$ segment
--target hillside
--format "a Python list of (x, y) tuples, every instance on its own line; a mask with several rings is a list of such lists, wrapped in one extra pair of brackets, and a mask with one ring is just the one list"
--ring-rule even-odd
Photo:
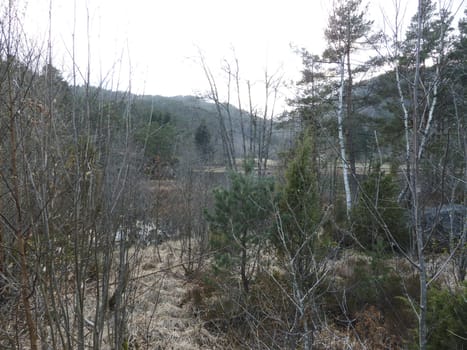
[[(205, 124), (210, 133), (214, 151), (217, 162), (222, 162), (222, 142), (219, 130), (219, 118), (218, 111), (214, 103), (198, 97), (192, 96), (177, 96), (173, 97), (155, 96), (146, 96), (134, 96), (133, 100), (135, 115), (136, 118), (146, 120), (151, 113), (159, 113), (169, 115), (173, 124), (177, 130), (176, 132), (181, 143), (177, 148), (178, 152), (182, 152), (187, 148), (194, 148), (193, 141), (196, 130), (201, 124)], [(240, 154), (242, 147), (242, 134), (241, 119), (243, 119), (245, 137), (250, 137), (251, 130), (249, 113), (244, 110), (242, 114), (236, 107), (231, 105), (229, 108), (232, 124), (230, 122), (229, 117), (224, 108), (221, 110), (229, 129), (231, 124), (232, 130), (233, 142), (237, 153)], [(280, 150), (287, 141), (287, 132), (281, 129), (276, 120), (274, 122), (270, 156), (275, 158)], [(259, 118), (255, 118), (258, 125), (262, 124)]]

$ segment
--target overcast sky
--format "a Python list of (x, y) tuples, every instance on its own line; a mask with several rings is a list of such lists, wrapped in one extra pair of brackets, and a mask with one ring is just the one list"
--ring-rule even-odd
[[(78, 0), (52, 0), (52, 28), (54, 63), (61, 70), (69, 73), (71, 66), (72, 35), (75, 31), (76, 57), (84, 72), (88, 56), (88, 42), (90, 42), (90, 56), (93, 82), (105, 80), (108, 87), (116, 88), (127, 89), (131, 69), (131, 88), (133, 92), (169, 96), (201, 93), (208, 88), (201, 67), (196, 60), (200, 49), (215, 71), (224, 58), (231, 58), (233, 47), (239, 60), (243, 78), (254, 81), (261, 78), (266, 67), (270, 71), (282, 69), (286, 80), (297, 78), (301, 67), (300, 60), (290, 46), (305, 47), (311, 51), (320, 54), (324, 48), (323, 32), (326, 25), (332, 2), (328, 0)], [(26, 7), (25, 27), (38, 41), (47, 40), (49, 0), (30, 0)], [(390, 11), (392, 0), (374, 0), (369, 2), (369, 16), (381, 27), (381, 11), (382, 3)], [(415, 13), (417, 0), (407, 0), (403, 6), (407, 8), (406, 21)], [(87, 13), (89, 13), (90, 41), (87, 35)], [(462, 0), (455, 0), (456, 5), (462, 4)]]

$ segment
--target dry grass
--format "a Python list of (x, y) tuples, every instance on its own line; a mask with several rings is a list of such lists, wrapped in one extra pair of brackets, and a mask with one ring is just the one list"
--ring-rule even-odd
[[(131, 248), (129, 254), (131, 258), (132, 271), (129, 292), (128, 322), (127, 324), (129, 349), (149, 350), (166, 349), (188, 350), (201, 349), (227, 349), (226, 342), (218, 335), (211, 334), (204, 326), (203, 320), (194, 316), (190, 303), (184, 303), (188, 291), (197, 286), (186, 278), (179, 262), (180, 241), (170, 241), (162, 244), (157, 247)], [(95, 313), (97, 292), (96, 287), (96, 281), (88, 281), (86, 289), (84, 307), (84, 315), (86, 320), (85, 339), (87, 347), (92, 348), (92, 324)], [(111, 341), (113, 331), (113, 311), (108, 311), (101, 349), (106, 350), (115, 349)], [(74, 315), (74, 289), (71, 282), (70, 287), (66, 289), (60, 297), (63, 301), (69, 315)], [(22, 349), (29, 349), (28, 335), (25, 330), (19, 334), (17, 340), (11, 339)], [(15, 322), (13, 316), (9, 321), (2, 319), (2, 333), (9, 332), (13, 334)], [(41, 328), (46, 332), (40, 335), (44, 344), (51, 342), (50, 331), (46, 326)], [(77, 335), (77, 320), (72, 320), (70, 325), (75, 339)], [(114, 292), (116, 272), (112, 271), (112, 284), (110, 293)], [(4, 339), (0, 338), (0, 348), (6, 345), (9, 350), (18, 346), (8, 347)], [(114, 265), (117, 266), (117, 256), (114, 256)]]
[[(129, 341), (133, 349), (178, 349), (182, 350), (195, 349), (232, 349), (236, 347), (227, 341), (229, 336), (218, 332), (212, 333), (205, 326), (206, 322), (198, 314), (194, 308), (197, 296), (195, 292), (200, 288), (198, 282), (187, 279), (179, 262), (180, 241), (167, 241), (157, 247), (151, 246), (139, 249), (132, 248), (129, 254), (135, 257), (133, 261), (132, 290), (128, 321)], [(344, 329), (330, 324), (315, 334), (316, 349), (364, 349), (377, 348), (375, 343), (395, 349), (400, 349), (401, 340), (387, 332), (381, 312), (371, 307), (361, 311), (356, 317), (360, 320), (355, 328)], [(333, 261), (330, 266), (331, 273), (338, 280), (344, 280), (351, 277), (358, 261), (364, 261), (370, 264), (370, 258), (357, 252), (346, 251), (338, 261)], [(85, 305), (85, 315), (87, 319), (92, 320), (96, 303), (95, 296), (95, 283), (89, 283)], [(410, 274), (412, 269), (405, 260), (398, 258), (388, 259), (388, 264), (398, 272)], [(106, 328), (103, 340), (104, 350), (113, 348), (110, 342), (112, 330), (111, 326)], [(439, 278), (442, 284), (451, 285), (449, 264)], [(67, 306), (72, 314), (73, 288), (66, 292), (71, 303)], [(24, 339), (20, 342), (26, 350), (27, 347), (26, 333), (19, 336)], [(439, 257), (430, 264), (440, 266), (444, 260)], [(92, 331), (88, 329), (87, 337), (88, 345), (91, 345)], [(112, 324), (112, 312), (109, 313), (108, 325)]]
[(176, 241), (162, 243), (159, 247), (148, 247), (141, 251), (141, 267), (134, 276), (135, 292), (135, 302), (128, 327), (135, 343), (142, 349), (178, 349), (182, 350), (195, 349), (223, 349), (223, 340), (209, 333), (203, 326), (203, 321), (194, 317), (189, 305), (183, 305), (183, 301), (188, 290), (196, 287), (184, 277), (182, 268), (179, 264), (178, 255), (180, 243)]

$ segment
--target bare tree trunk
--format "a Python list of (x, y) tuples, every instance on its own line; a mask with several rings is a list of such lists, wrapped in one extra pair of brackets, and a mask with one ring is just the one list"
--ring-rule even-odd
[[(394, 69), (395, 69), (396, 81), (399, 96), (399, 100), (403, 113), (404, 130), (405, 138), (405, 153), (406, 173), (410, 180), (410, 141), (409, 118), (409, 112), (408, 112), (402, 88), (398, 62), (396, 62)], [(402, 191), (400, 195), (398, 200), (401, 201), (406, 191)]]
[(236, 90), (238, 105), (238, 107), (240, 115), (240, 123), (242, 138), (243, 160), (244, 162), (247, 161), (248, 156), (247, 152), (246, 141), (246, 135), (244, 123), (244, 112), (242, 108), (241, 97), (240, 81), (239, 68), (239, 63), (237, 58), (235, 58), (235, 76)]
[(346, 201), (347, 217), (349, 217), (352, 205), (352, 197), (349, 179), (349, 164), (347, 160), (345, 143), (343, 131), (343, 105), (344, 83), (344, 74), (345, 68), (343, 55), (340, 60), (340, 77), (339, 96), (339, 100), (337, 116), (338, 120), (338, 136), (340, 149), (340, 153), (342, 165), (343, 176)]
[[(347, 126), (345, 132), (346, 149), (348, 156), (348, 161), (350, 169), (351, 175), (349, 180), (350, 184), (350, 190), (353, 197), (356, 195), (357, 188), (356, 173), (356, 161), (354, 141), (354, 127), (353, 104), (353, 84), (352, 69), (350, 59), (350, 48), (347, 48), (346, 51), (347, 73), (346, 96), (346, 122)], [(346, 28), (350, 31), (350, 25)], [(350, 42), (350, 37), (347, 41)], [(346, 34), (350, 36), (350, 33)]]
[[(431, 103), (426, 124), (421, 133), (421, 138), (420, 145), (418, 149), (418, 153), (417, 155), (418, 159), (421, 159), (430, 135), (432, 123), (433, 122), (434, 112), (436, 106), (439, 81), (439, 64), (436, 68), (436, 76), (433, 88), (433, 99)], [(422, 127), (422, 125), (419, 126)]]
[[(264, 83), (265, 85), (265, 101), (263, 123), (263, 129), (262, 142), (261, 150), (262, 148), (261, 157), (258, 161), (263, 164), (259, 164), (258, 168), (258, 172), (259, 176), (266, 176), (267, 164), (269, 157), (270, 148), (272, 136), (273, 128), (273, 123), (275, 112), (275, 108), (279, 86), (282, 80), (282, 77), (276, 77), (277, 73), (273, 74), (269, 76), (266, 70)], [(271, 93), (272, 95), (272, 103), (271, 100)]]
[(277, 88), (275, 88), (274, 91), (274, 99), (272, 107), (271, 114), (269, 120), (269, 124), (267, 128), (267, 133), (265, 142), (266, 142), (265, 150), (263, 158), (263, 167), (264, 171), (262, 175), (266, 175), (267, 165), (267, 163), (269, 159), (269, 155), (272, 137), (273, 129), (273, 122), (274, 118), (275, 104), (277, 96)]
[(252, 101), (251, 90), (251, 86), (250, 81), (247, 81), (248, 94), (249, 100), (249, 106), (250, 124), (249, 149), (249, 153), (253, 156), (253, 158), (256, 153), (256, 144), (255, 140), (257, 139), (257, 118), (256, 111), (254, 111)]
[[(395, 11), (394, 25), (392, 26), (392, 41), (390, 42), (386, 41), (386, 45), (389, 52), (390, 62), (393, 66), (394, 70), (399, 101), (399, 103), (403, 113), (402, 118), (404, 126), (405, 148), (405, 155), (404, 159), (405, 165), (405, 175), (407, 178), (407, 184), (399, 194), (398, 199), (398, 203), (402, 202), (409, 189), (411, 170), (410, 157), (410, 147), (411, 143), (410, 134), (409, 118), (410, 118), (402, 85), (402, 78), (400, 72), (400, 48), (401, 44), (399, 39), (402, 31), (402, 25), (399, 19), (401, 9), (400, 11), (401, 0), (393, 0)], [(391, 46), (395, 48), (391, 53)]]
[[(224, 107), (222, 108), (226, 111), (228, 123), (228, 137), (226, 138), (228, 142), (228, 148), (230, 151), (231, 161), (233, 165), (233, 170), (237, 171), (236, 170), (236, 160), (235, 143), (234, 136), (233, 123), (231, 111), (231, 85), (232, 75), (230, 65), (226, 62), (227, 66), (228, 79), (227, 88), (227, 101), (224, 103), (219, 104)], [(217, 91), (216, 94), (217, 96)]]

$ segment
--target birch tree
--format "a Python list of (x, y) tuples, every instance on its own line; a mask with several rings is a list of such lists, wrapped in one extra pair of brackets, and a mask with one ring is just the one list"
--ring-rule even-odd
[(425, 259), (423, 230), (421, 224), (421, 211), (419, 197), (421, 190), (419, 182), (419, 145), (417, 128), (419, 117), (419, 103), (418, 98), (420, 82), (421, 37), (422, 21), (422, 0), (419, 0), (418, 7), (415, 55), (415, 71), (412, 98), (413, 103), (412, 122), (413, 128), (411, 150), (411, 163), (410, 190), (412, 201), (412, 217), (414, 228), (414, 233), (416, 241), (420, 287), (419, 308), (417, 314), (419, 326), (419, 344), (420, 350), (426, 350), (427, 332), (426, 316), (427, 312), (427, 273)]
[(349, 170), (352, 171), (349, 167), (349, 163), (347, 159), (347, 155), (344, 138), (343, 115), (344, 76), (345, 69), (344, 62), (344, 56), (342, 56), (340, 62), (340, 76), (339, 95), (337, 112), (338, 124), (338, 138), (339, 142), (340, 156), (342, 164), (343, 177), (345, 194), (346, 202), (346, 208), (348, 219), (352, 208), (352, 194), (350, 186), (349, 177)]
[[(357, 68), (352, 56), (355, 52), (374, 42), (377, 38), (371, 35), (371, 29), (373, 21), (366, 19), (366, 13), (369, 6), (362, 6), (362, 0), (339, 0), (334, 3), (331, 15), (328, 20), (328, 26), (325, 31), (325, 36), (328, 46), (324, 54), (325, 57), (337, 63), (339, 67), (339, 77), (340, 78), (338, 116), (340, 113), (342, 124), (342, 135), (338, 135), (344, 139), (339, 141), (340, 144), (344, 143), (344, 151), (340, 145), (343, 170), (344, 174), (344, 183), (350, 183), (349, 188), (345, 190), (352, 193), (346, 193), (347, 212), (349, 212), (352, 202), (352, 197), (356, 192), (356, 158), (357, 151), (355, 145), (355, 116), (353, 96), (354, 76), (354, 72)], [(346, 153), (346, 158), (342, 158), (342, 153)], [(344, 74), (345, 80), (341, 78)]]
[[(446, 84), (447, 57), (450, 47), (451, 15), (448, 8), (443, 6), (438, 10), (430, 0), (419, 0), (417, 11), (410, 24), (404, 41), (399, 40), (402, 30), (400, 18), (400, 2), (395, 0), (396, 18), (391, 26), (392, 34), (391, 52), (389, 55), (396, 79), (398, 97), (404, 125), (405, 139), (406, 186), (399, 196), (399, 201), (405, 200), (411, 210), (412, 232), (412, 241), (415, 248), (414, 261), (409, 255), (405, 255), (418, 272), (420, 291), (418, 300), (412, 302), (418, 321), (418, 344), (420, 349), (426, 349), (428, 338), (427, 312), (428, 304), (428, 288), (438, 277), (452, 258), (459, 247), (450, 248), (451, 252), (436, 271), (429, 275), (427, 265), (427, 251), (434, 228), (422, 225), (424, 209), (427, 205), (430, 189), (426, 180), (423, 176), (423, 166), (429, 165), (430, 173), (426, 175), (431, 178), (438, 171), (433, 160), (433, 151), (429, 149), (434, 135), (443, 133), (440, 129), (435, 129), (443, 124), (437, 114), (440, 92)], [(450, 172), (446, 167), (448, 162), (446, 158), (442, 166), (442, 173)], [(439, 203), (438, 210), (443, 204), (440, 200), (431, 198), (431, 203)], [(444, 175), (441, 181), (445, 187)]]
[[(447, 55), (451, 48), (450, 39), (452, 17), (447, 5), (443, 5), (437, 10), (435, 4), (430, 0), (424, 0), (420, 8), (420, 29), (421, 33), (420, 52), (420, 76), (421, 88), (419, 92), (419, 99), (423, 106), (420, 110), (418, 129), (420, 136), (420, 143), (417, 156), (420, 161), (423, 157), (430, 140), (436, 132), (436, 117), (439, 100), (439, 94), (446, 82)], [(415, 56), (417, 39), (418, 17), (413, 17), (403, 41), (402, 34), (401, 1), (394, 1), (396, 17), (391, 21), (386, 18), (386, 22), (391, 31), (391, 39), (386, 41), (386, 47), (390, 48), (387, 53), (388, 61), (394, 70), (399, 98), (399, 104), (401, 109), (405, 135), (405, 168), (406, 176), (410, 177), (411, 172), (410, 151), (410, 138), (414, 131), (409, 115), (411, 110), (408, 86), (412, 84), (415, 67)], [(400, 192), (399, 201), (401, 202), (407, 194), (408, 188), (407, 186)]]

